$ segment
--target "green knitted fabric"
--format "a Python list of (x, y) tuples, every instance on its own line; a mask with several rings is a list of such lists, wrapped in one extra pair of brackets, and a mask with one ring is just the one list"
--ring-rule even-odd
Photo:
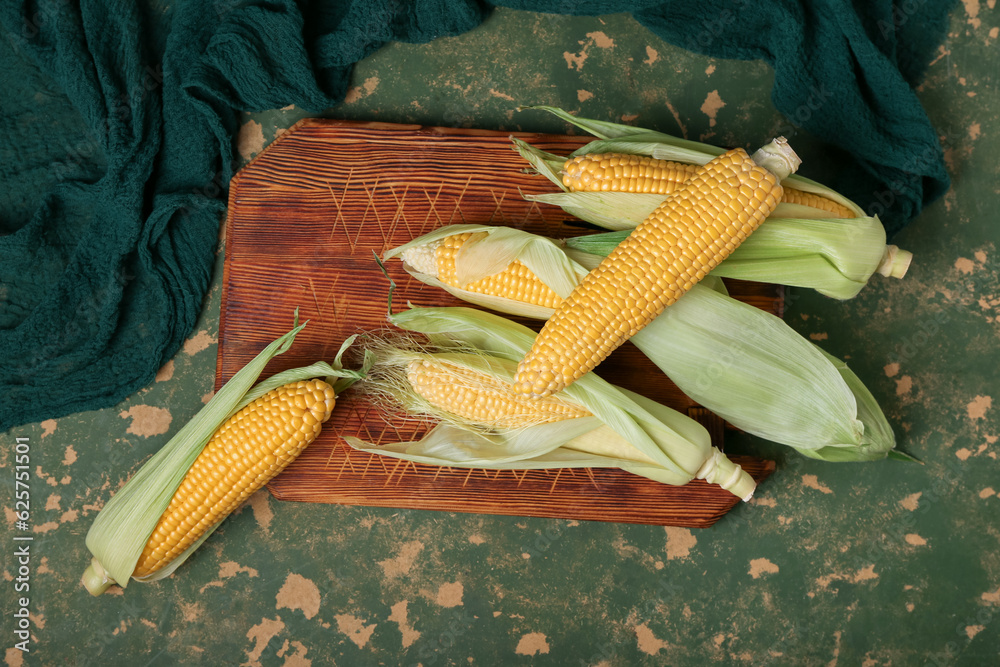
[[(191, 332), (208, 288), (233, 160), (239, 112), (295, 105), (317, 112), (343, 100), (353, 64), (389, 41), (423, 42), (472, 29), (488, 15), (493, 5), (475, 0), (348, 0), (302, 3), (286, 0), (181, 0), (166, 4), (129, 0), (41, 0), (3, 3), (0, 12), (0, 226), (0, 429), (112, 405), (149, 383)], [(775, 67), (774, 103), (804, 128), (857, 156), (856, 180), (834, 185), (879, 215), (894, 232), (947, 189), (948, 180), (935, 134), (911, 89), (940, 38), (952, 2), (893, 3), (888, 0), (850, 3), (846, 0), (750, 1), (511, 0), (492, 4), (552, 13), (598, 14), (628, 11), (660, 37), (677, 45), (720, 57), (764, 59)], [(793, 114), (818, 91), (830, 91), (837, 103), (823, 103), (805, 120)]]

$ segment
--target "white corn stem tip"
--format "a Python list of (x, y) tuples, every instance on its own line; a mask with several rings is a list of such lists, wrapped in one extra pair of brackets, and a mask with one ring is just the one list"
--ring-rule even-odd
[[(755, 490), (755, 481), (737, 464), (732, 462), (719, 449), (713, 449), (712, 455), (706, 460), (696, 474), (695, 477), (715, 484), (741, 498), (742, 501), (747, 502), (752, 498)], [(719, 478), (729, 471), (729, 477), (724, 480)]]
[(779, 180), (783, 180), (796, 171), (801, 163), (800, 159), (784, 137), (777, 137), (768, 144), (760, 148), (752, 155), (752, 159), (755, 163), (773, 173)]
[(94, 557), (85, 572), (82, 579), (85, 587), (92, 596), (99, 596), (105, 592), (111, 585), (117, 583), (108, 573), (99, 561)]
[(913, 257), (912, 253), (906, 250), (901, 249), (894, 245), (887, 245), (881, 262), (877, 269), (878, 273), (886, 277), (902, 278), (907, 272)]

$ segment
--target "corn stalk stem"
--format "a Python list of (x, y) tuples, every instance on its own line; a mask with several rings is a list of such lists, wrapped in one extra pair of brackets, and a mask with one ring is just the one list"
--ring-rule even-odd
[(753, 496), (756, 484), (752, 478), (742, 470), (741, 466), (728, 459), (721, 451), (716, 449), (711, 456), (702, 466), (696, 474), (696, 478), (703, 479), (708, 483), (715, 484), (741, 498), (744, 502), (748, 502)]
[(901, 249), (894, 245), (887, 245), (881, 262), (876, 271), (881, 275), (887, 277), (902, 278), (907, 272), (912, 260), (913, 254), (906, 250)]
[(112, 585), (117, 583), (107, 572), (97, 558), (92, 558), (91, 563), (83, 574), (82, 581), (85, 587), (91, 595), (96, 597), (101, 595)]
[(801, 163), (801, 159), (797, 155), (784, 137), (777, 137), (770, 143), (760, 148), (753, 154), (751, 159), (757, 164), (774, 174), (780, 181), (785, 179), (797, 170)]

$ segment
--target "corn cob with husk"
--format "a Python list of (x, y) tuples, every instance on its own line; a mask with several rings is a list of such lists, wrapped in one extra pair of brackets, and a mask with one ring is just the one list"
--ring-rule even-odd
[(340, 359), (353, 338), (346, 341), (332, 364), (321, 362), (279, 373), (251, 387), (269, 360), (287, 350), (304, 323), (270, 344), (258, 356), (232, 377), (200, 412), (154, 455), (102, 509), (87, 535), (87, 545), (94, 557), (82, 580), (92, 595), (99, 595), (114, 583), (126, 587), (130, 579), (149, 582), (168, 576), (200, 546), (232, 511), (293, 461), (319, 434), (323, 423), (329, 418), (338, 394), (362, 377), (365, 372), (342, 369)]
[[(616, 153), (600, 154), (590, 153), (576, 156), (563, 161), (560, 169), (562, 184), (571, 192), (618, 192), (669, 195), (681, 187), (698, 172), (698, 165), (664, 160), (628, 153)], [(816, 209), (829, 215), (815, 214), (822, 217), (847, 218), (857, 217), (855, 211), (840, 203), (822, 195), (803, 191), (790, 186), (785, 186), (779, 201), (783, 203)]]
[[(677, 138), (671, 135), (634, 126), (576, 117), (561, 109), (545, 106), (522, 107), (522, 109), (545, 111), (594, 135), (596, 139), (575, 150), (568, 156), (560, 156), (540, 150), (516, 138), (512, 138), (516, 148), (537, 172), (545, 176), (563, 192), (529, 198), (572, 208), (579, 206), (583, 215), (577, 216), (611, 230), (635, 227), (677, 186), (686, 180), (684, 171), (705, 164), (727, 151), (709, 144)], [(583, 165), (592, 160), (602, 161), (604, 155), (627, 155), (653, 158), (658, 164), (669, 163), (675, 173), (668, 173), (660, 186), (666, 192), (657, 194), (652, 187), (649, 191), (628, 192), (627, 185), (617, 192), (609, 186), (598, 191), (574, 191), (564, 183), (567, 161), (572, 166), (577, 158)], [(774, 212), (775, 217), (830, 218), (835, 217), (865, 216), (863, 210), (855, 203), (828, 187), (798, 174), (793, 174), (782, 180), (782, 186), (790, 191), (791, 201), (783, 199)], [(601, 220), (601, 206), (597, 203), (595, 215), (588, 215), (589, 203), (604, 201), (623, 209), (623, 213)]]
[(425, 464), (484, 469), (617, 468), (666, 484), (682, 485), (698, 478), (716, 484), (747, 501), (755, 488), (755, 481), (714, 446), (705, 427), (685, 415), (588, 374), (558, 396), (537, 400), (518, 396), (511, 386), (517, 359), (529, 349), (535, 335), (530, 329), (493, 314), (469, 308), (413, 308), (391, 316), (390, 321), (405, 332), (425, 334), (428, 341), (416, 344), (413, 338), (369, 336), (363, 344), (375, 353), (376, 362), (360, 387), (378, 404), (440, 422), (420, 441), (377, 445), (350, 437), (344, 438), (356, 449)]
[[(553, 107), (530, 107), (550, 112), (598, 137), (568, 156), (554, 155), (534, 147), (517, 138), (511, 138), (520, 154), (540, 173), (562, 191), (526, 197), (530, 200), (560, 206), (568, 213), (605, 229), (627, 231), (600, 239), (601, 245), (617, 242), (649, 216), (690, 171), (725, 152), (717, 147), (635, 127), (576, 117)], [(815, 288), (815, 275), (834, 271), (846, 273), (850, 281), (823, 293), (836, 298), (852, 298), (873, 273), (899, 278), (906, 274), (912, 254), (886, 242), (884, 229), (877, 217), (866, 216), (859, 206), (830, 188), (795, 173), (782, 181), (784, 196), (765, 224), (731, 255), (733, 262), (725, 262), (715, 271), (716, 275), (752, 280), (762, 280), (758, 265), (763, 263), (771, 282)], [(608, 154), (624, 155), (629, 160), (651, 158), (670, 165), (661, 168), (660, 179), (642, 179), (645, 168), (640, 165), (625, 178), (626, 165), (612, 164), (611, 175), (591, 171), (583, 188), (600, 187), (600, 191), (574, 191), (564, 183), (567, 165), (576, 174), (575, 161), (601, 163)], [(571, 186), (584, 180), (580, 169), (580, 178), (570, 180)], [(623, 175), (616, 186), (615, 169)]]
[(560, 390), (593, 368), (680, 298), (745, 240), (776, 207), (784, 191), (780, 182), (797, 168), (801, 161), (781, 137), (750, 156), (742, 149), (732, 149), (703, 165), (585, 277), (564, 300), (546, 322), (531, 349), (519, 364), (515, 387), (520, 393), (542, 397)]
[[(746, 432), (792, 447), (809, 457), (833, 461), (874, 460), (897, 454), (893, 433), (873, 396), (850, 369), (795, 332), (779, 318), (728, 297), (720, 280), (711, 278), (696, 286), (631, 339), (634, 344), (691, 398)], [(443, 289), (466, 301), (504, 313), (542, 319), (550, 316), (554, 307), (540, 303), (536, 295), (543, 294), (545, 304), (566, 297), (588, 270), (560, 242), (514, 229), (481, 225), (452, 225), (385, 252), (384, 259), (401, 258), (407, 271), (420, 281)]]
[[(891, 266), (892, 260), (887, 260), (895, 246), (886, 246), (884, 227), (874, 218), (860, 218), (840, 220), (795, 220), (770, 218), (751, 235), (710, 273), (715, 276), (811, 288), (827, 296), (839, 299), (852, 298), (867, 284), (873, 274)], [(592, 269), (629, 234), (630, 230), (583, 235), (559, 241), (557, 254), (567, 253), (588, 270)], [(473, 245), (458, 247), (456, 239), (446, 240), (452, 232), (446, 232), (441, 238), (435, 233), (425, 236), (423, 245), (434, 246), (434, 252), (441, 254), (476, 251), (478, 262), (491, 262), (492, 258), (478, 256), (483, 247)], [(489, 291), (491, 280), (516, 280), (516, 276), (501, 275), (494, 279), (486, 272), (481, 278), (484, 282), (475, 289)], [(455, 285), (466, 285), (471, 282), (464, 277), (455, 275)], [(493, 228), (492, 233), (504, 233), (502, 228)], [(411, 258), (421, 251), (415, 249), (410, 251)], [(546, 259), (539, 256), (537, 263), (545, 263)], [(488, 268), (502, 268), (484, 264)], [(474, 265), (467, 261), (463, 266)]]
[[(894, 245), (886, 245), (884, 228), (876, 218), (848, 219), (804, 219), (770, 218), (710, 273), (714, 276), (808, 288), (830, 297), (843, 300), (853, 298), (866, 286), (873, 275), (901, 277), (896, 271), (910, 262), (910, 254)], [(630, 229), (579, 236), (565, 240), (565, 249), (587, 268), (592, 269), (630, 234)]]

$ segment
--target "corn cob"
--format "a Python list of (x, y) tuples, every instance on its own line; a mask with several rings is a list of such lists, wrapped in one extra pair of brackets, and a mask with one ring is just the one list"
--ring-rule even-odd
[(153, 532), (136, 566), (133, 577), (145, 577), (159, 570), (197, 541), (207, 529), (222, 520), (293, 461), (318, 435), (324, 422), (328, 420), (335, 403), (335, 394), (332, 386), (320, 379), (285, 385), (273, 390), (246, 406), (221, 426), (192, 465)]
[[(641, 223), (663, 200), (664, 194), (602, 190), (598, 191), (574, 191), (564, 185), (562, 173), (568, 157), (540, 150), (516, 137), (510, 137), (516, 149), (535, 170), (560, 188), (559, 192), (523, 195), (527, 200), (559, 206), (567, 213), (599, 227), (611, 230), (631, 230)], [(572, 153), (570, 157), (589, 154), (598, 155), (616, 153), (645, 156), (682, 165), (703, 165), (724, 152), (721, 148), (703, 143), (682, 139), (650, 129), (577, 117), (557, 107), (524, 107), (546, 111), (596, 137), (584, 146)], [(865, 219), (877, 222), (877, 218), (868, 217), (859, 206), (831, 188), (797, 174), (793, 174), (782, 180), (782, 185), (788, 193), (769, 218), (818, 220), (825, 219)], [(818, 194), (822, 199), (811, 197)]]
[(93, 557), (81, 580), (91, 595), (101, 595), (114, 583), (125, 589), (131, 581), (154, 582), (171, 575), (206, 540), (236, 506), (289, 464), (316, 436), (331, 413), (336, 397), (366, 375), (374, 360), (366, 351), (360, 370), (344, 369), (340, 360), (357, 336), (347, 338), (331, 363), (319, 360), (307, 366), (288, 369), (257, 382), (270, 360), (288, 350), (305, 324), (297, 324), (293, 329), (273, 341), (225, 382), (209, 401), (154, 454), (101, 509), (87, 533), (86, 544)]
[(516, 293), (521, 301), (548, 308), (555, 308), (561, 301), (561, 297), (519, 260), (515, 260), (498, 273), (464, 284), (459, 280), (456, 265), (458, 255), (463, 247), (472, 239), (482, 235), (469, 232), (452, 235), (425, 245), (416, 246), (402, 253), (404, 261), (419, 272), (434, 276), (446, 285), (481, 294)]
[(407, 368), (407, 378), (414, 391), (435, 408), (454, 414), (473, 423), (491, 428), (520, 428), (540, 423), (548, 423), (569, 419), (590, 416), (590, 412), (580, 406), (564, 401), (557, 397), (534, 400), (515, 393), (510, 383), (504, 382), (495, 376), (433, 358), (411, 360)]
[[(667, 195), (679, 188), (699, 170), (698, 165), (657, 159), (641, 155), (622, 153), (597, 154), (589, 153), (568, 159), (562, 167), (562, 182), (572, 192), (623, 192)], [(804, 191), (785, 185), (780, 202), (803, 205), (831, 213), (840, 218), (855, 218), (854, 212), (841, 204), (821, 195)]]
[(408, 337), (367, 335), (363, 346), (374, 353), (375, 363), (361, 385), (372, 404), (388, 408), (395, 420), (399, 411), (440, 422), (418, 441), (375, 445), (347, 436), (344, 441), (356, 449), (426, 464), (480, 469), (619, 468), (665, 484), (683, 485), (697, 478), (716, 484), (743, 499), (749, 499), (755, 485), (754, 479), (712, 445), (708, 430), (688, 416), (606, 382), (589, 373), (564, 394), (536, 400), (518, 395), (512, 387), (517, 360), (528, 350), (535, 335), (530, 329), (493, 314), (468, 308), (414, 308), (388, 317), (400, 329), (431, 336), (429, 343)]
[[(402, 258), (405, 268), (425, 282), (444, 289), (469, 302), (496, 309), (490, 302), (505, 295), (523, 305), (538, 306), (530, 315), (544, 319), (571, 292), (585, 272), (596, 267), (632, 230), (622, 230), (555, 240), (504, 227), (462, 224), (445, 226), (386, 252), (383, 259)], [(875, 273), (898, 278), (904, 277), (913, 254), (886, 243), (884, 229), (878, 219), (863, 217), (836, 219), (798, 219), (778, 218), (771, 216), (711, 273), (720, 277), (809, 288), (836, 299), (850, 299), (866, 286)], [(572, 265), (572, 269), (555, 272), (566, 277), (555, 281), (551, 268)], [(440, 245), (460, 246), (456, 252), (441, 252)], [(564, 265), (567, 253), (577, 264)], [(462, 289), (471, 284), (476, 290)]]
[(518, 392), (541, 398), (563, 388), (591, 369), (679, 298), (732, 252), (775, 209), (782, 194), (781, 180), (797, 168), (798, 158), (782, 138), (750, 156), (742, 149), (733, 149), (707, 163), (681, 188), (663, 202), (639, 227), (580, 282), (549, 319), (519, 367), (515, 382)]

